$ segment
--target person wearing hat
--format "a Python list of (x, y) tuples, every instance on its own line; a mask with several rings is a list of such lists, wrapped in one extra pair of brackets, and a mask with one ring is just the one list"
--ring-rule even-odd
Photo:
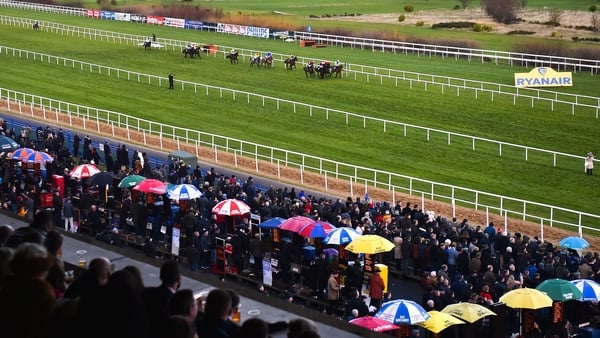
[(380, 269), (376, 266), (370, 280), (370, 286), (369, 295), (371, 299), (370, 305), (378, 309), (381, 305), (383, 297), (385, 286), (383, 280), (380, 275)]
[(586, 175), (591, 176), (592, 174), (593, 169), (594, 165), (594, 156), (592, 152), (588, 152), (586, 156), (584, 164), (585, 164), (585, 169)]

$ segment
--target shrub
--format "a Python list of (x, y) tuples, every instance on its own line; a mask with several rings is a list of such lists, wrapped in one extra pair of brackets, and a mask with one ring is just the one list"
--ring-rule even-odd
[(589, 11), (593, 13), (594, 12), (596, 12), (597, 8), (597, 6), (596, 5), (592, 5), (589, 7)]
[(554, 32), (551, 33), (551, 37), (553, 37), (553, 38), (558, 36), (558, 33), (554, 31)]
[(483, 6), (487, 14), (493, 18), (498, 22), (502, 23), (507, 24), (513, 23), (517, 21), (517, 17), (516, 13), (522, 4), (521, 0), (505, 0), (501, 1), (495, 0), (483, 0)]
[(406, 21), (404, 20), (406, 19), (404, 14), (400, 14), (402, 15), (399, 15), (398, 20), (400, 22)]
[(420, 20), (421, 21), (417, 21), (416, 24), (417, 27), (421, 27), (424, 26), (424, 21)]
[(456, 10), (458, 10), (462, 8), (458, 5), (456, 5), (451, 9)]
[(311, 14), (310, 13), (309, 18), (319, 18), (319, 16), (317, 15)]
[(473, 31), (477, 32), (481, 32), (482, 31), (482, 27), (483, 25), (479, 23), (477, 23), (473, 25)]
[(437, 23), (432, 25), (432, 28), (436, 29), (449, 28), (453, 28), (464, 29), (464, 28), (468, 29), (472, 29), (475, 24), (474, 22), (443, 22), (441, 23)]
[(404, 6), (404, 11), (408, 13), (410, 13), (414, 11), (414, 6), (412, 4), (408, 4)]
[(470, 0), (459, 0), (461, 4), (463, 9), (466, 9), (468, 6), (470, 2)]
[(560, 26), (560, 21), (563, 14), (563, 13), (561, 10), (557, 9), (551, 9), (549, 13), (549, 24), (556, 27), (556, 26)]
[(509, 35), (532, 35), (536, 33), (534, 31), (518, 30), (514, 30), (509, 32), (505, 34)]

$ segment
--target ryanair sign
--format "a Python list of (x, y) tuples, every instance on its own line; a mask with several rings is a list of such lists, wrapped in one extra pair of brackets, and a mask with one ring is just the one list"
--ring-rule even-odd
[(559, 72), (547, 67), (537, 67), (526, 73), (514, 73), (516, 87), (541, 87), (564, 86), (572, 86), (572, 72)]

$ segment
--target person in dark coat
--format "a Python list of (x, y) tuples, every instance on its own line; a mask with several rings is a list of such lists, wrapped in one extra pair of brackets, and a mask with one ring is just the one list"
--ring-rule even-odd
[(54, 212), (53, 210), (53, 220), (54, 226), (58, 227), (61, 225), (62, 221), (63, 202), (59, 192), (55, 191), (53, 195), (53, 200), (52, 200)]
[(79, 157), (79, 152), (80, 144), (81, 140), (78, 134), (76, 133), (73, 138), (73, 156), (75, 157)]
[(181, 278), (178, 262), (170, 260), (162, 264), (160, 271), (160, 275), (161, 285), (157, 287), (145, 287), (143, 294), (143, 299), (149, 325), (149, 338), (164, 338), (166, 333), (166, 326), (168, 315), (168, 304), (173, 294), (179, 289)]

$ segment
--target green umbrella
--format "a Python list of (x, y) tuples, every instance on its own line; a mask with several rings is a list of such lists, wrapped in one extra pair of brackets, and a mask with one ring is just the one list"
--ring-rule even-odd
[(130, 175), (125, 177), (119, 182), (118, 187), (121, 188), (131, 188), (135, 186), (140, 182), (146, 179), (145, 177), (138, 175)]
[(555, 278), (546, 280), (539, 284), (536, 288), (538, 290), (544, 292), (553, 300), (562, 302), (570, 300), (576, 300), (582, 298), (582, 292), (573, 284), (567, 280)]

